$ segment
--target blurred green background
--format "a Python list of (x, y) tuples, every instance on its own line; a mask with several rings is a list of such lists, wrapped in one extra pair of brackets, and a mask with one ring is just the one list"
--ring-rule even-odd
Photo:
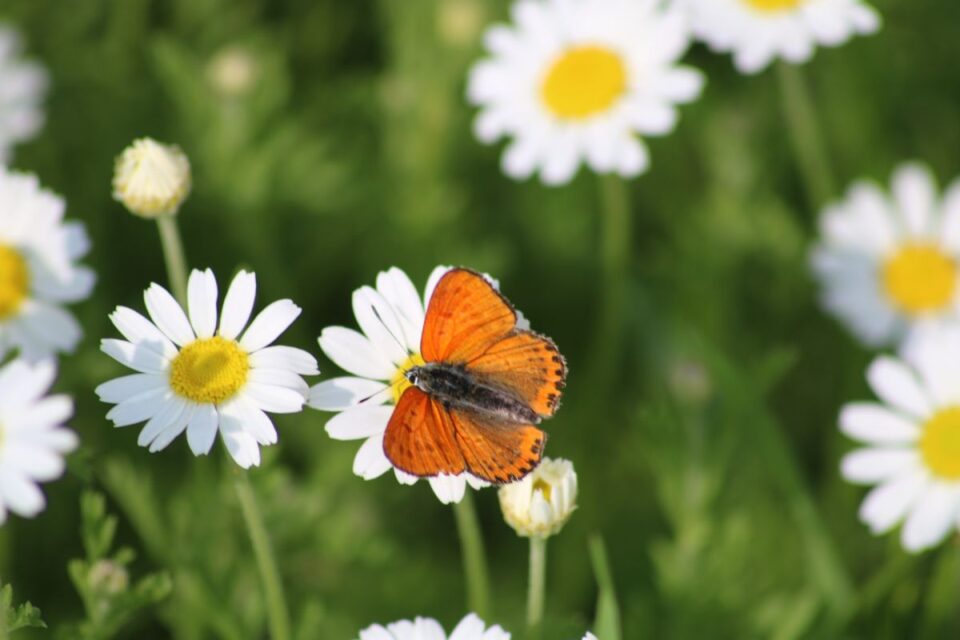
[[(754, 78), (737, 75), (730, 61), (697, 45), (686, 59), (709, 76), (703, 99), (684, 108), (676, 133), (650, 142), (654, 168), (628, 185), (631, 201), (630, 259), (625, 283), (603, 271), (601, 182), (584, 171), (565, 189), (510, 181), (498, 171), (500, 149), (476, 143), (464, 94), (466, 72), (480, 54), (483, 28), (508, 14), (503, 0), (2, 0), (0, 18), (23, 29), (30, 57), (47, 65), (53, 78), (46, 127), (36, 140), (17, 149), (14, 164), (66, 198), (69, 217), (85, 221), (95, 246), (88, 260), (100, 276), (93, 298), (75, 308), (87, 335), (77, 355), (63, 358), (58, 389), (74, 395), (82, 444), (65, 478), (45, 486), (50, 506), (32, 522), (14, 517), (0, 531), (0, 575), (55, 628), (84, 618), (82, 603), (68, 576), (67, 562), (84, 556), (79, 497), (86, 488), (103, 492), (108, 510), (119, 516), (118, 543), (136, 550), (130, 580), (164, 571), (173, 581), (169, 596), (125, 622), (115, 638), (266, 638), (263, 597), (231, 482), (235, 469), (219, 444), (210, 458), (194, 459), (182, 438), (160, 455), (136, 448), (136, 429), (114, 430), (92, 389), (122, 370), (98, 351), (98, 339), (116, 334), (106, 316), (118, 303), (142, 309), (142, 289), (166, 278), (154, 225), (128, 215), (110, 197), (113, 159), (132, 139), (145, 135), (181, 145), (192, 161), (195, 188), (179, 217), (191, 265), (213, 267), (223, 283), (240, 266), (257, 271), (260, 302), (291, 296), (305, 311), (284, 340), (318, 354), (324, 378), (338, 373), (316, 348), (316, 337), (327, 324), (354, 326), (349, 294), (393, 264), (406, 270), (420, 287), (435, 264), (467, 265), (493, 274), (536, 329), (554, 337), (571, 364), (565, 406), (549, 424), (548, 455), (574, 460), (580, 479), (580, 507), (565, 530), (549, 544), (547, 639), (580, 638), (595, 616), (597, 589), (586, 548), (589, 535), (602, 534), (611, 558), (625, 638), (960, 638), (960, 551), (955, 540), (916, 558), (901, 551), (896, 535), (874, 539), (855, 516), (863, 491), (840, 480), (837, 460), (852, 447), (835, 429), (840, 404), (869, 396), (862, 375), (871, 355), (819, 310), (806, 262), (816, 220), (791, 152), (776, 68)], [(389, 476), (367, 483), (350, 473), (357, 444), (332, 441), (322, 429), (328, 415), (308, 411), (274, 418), (282, 437), (252, 476), (279, 559), (298, 638), (353, 638), (362, 626), (418, 615), (436, 617), (449, 629), (466, 611), (454, 517), (425, 486), (401, 487)], [(929, 162), (944, 183), (960, 173), (960, 5), (950, 0), (876, 1), (886, 23), (881, 33), (817, 55), (803, 70), (814, 99), (837, 187), (864, 175), (886, 182), (895, 164), (914, 157)], [(494, 584), (494, 621), (521, 636), (528, 547), (502, 521), (493, 489), (476, 495)], [(218, 72), (239, 60), (249, 74), (225, 85)], [(599, 315), (613, 293), (618, 322), (604, 323)]]

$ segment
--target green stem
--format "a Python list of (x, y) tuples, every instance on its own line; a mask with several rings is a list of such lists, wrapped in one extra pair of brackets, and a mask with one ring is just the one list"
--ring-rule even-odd
[(484, 619), (488, 619), (489, 615), (490, 589), (483, 541), (471, 491), (468, 487), (463, 499), (454, 505), (454, 512), (460, 541), (467, 591), (467, 599), (470, 610)]
[[(271, 640), (287, 640), (291, 637), (290, 620), (282, 584), (267, 532), (254, 494), (246, 474), (240, 473), (235, 483), (235, 488), (252, 545), (265, 595)], [(176, 299), (185, 307), (187, 299), (187, 266), (181, 238), (175, 216), (168, 215), (157, 218), (170, 286)]]
[(832, 174), (830, 160), (826, 152), (813, 101), (811, 97), (808, 84), (799, 66), (782, 62), (777, 65), (777, 70), (785, 117), (788, 127), (791, 144), (807, 195), (810, 206), (818, 209), (827, 203), (836, 194)]
[(617, 362), (625, 330), (623, 309), (627, 293), (632, 232), (629, 191), (623, 179), (614, 175), (605, 175), (600, 178), (599, 189), (601, 216), (600, 242), (601, 264), (603, 284), (597, 338), (600, 342), (594, 354), (593, 375), (601, 384), (615, 373), (612, 363)]
[(161, 215), (157, 220), (168, 278), (174, 296), (182, 306), (186, 306), (187, 298), (187, 265), (184, 250), (175, 215)]
[(251, 541), (264, 589), (271, 640), (289, 640), (291, 636), (290, 621), (282, 583), (267, 532), (250, 483), (247, 474), (240, 473), (235, 484), (237, 494)]
[(527, 606), (527, 625), (529, 629), (533, 629), (539, 625), (543, 616), (545, 593), (546, 563), (547, 539), (543, 537), (533, 536), (530, 540), (529, 575)]

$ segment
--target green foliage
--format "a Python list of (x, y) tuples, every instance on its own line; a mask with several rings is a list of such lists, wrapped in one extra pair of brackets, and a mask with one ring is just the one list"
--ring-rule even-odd
[(13, 587), (8, 584), (0, 587), (0, 639), (6, 640), (14, 631), (26, 628), (46, 628), (46, 623), (42, 620), (40, 610), (27, 602), (14, 607), (13, 600)]
[(135, 552), (129, 548), (121, 548), (112, 553), (118, 522), (116, 517), (107, 514), (105, 496), (94, 492), (85, 492), (81, 498), (81, 513), (82, 519), (81, 536), (86, 554), (85, 559), (73, 559), (68, 566), (69, 575), (83, 603), (86, 614), (84, 621), (59, 629), (62, 640), (100, 640), (112, 638), (142, 610), (163, 601), (171, 593), (172, 585), (169, 576), (164, 573), (150, 574), (131, 584), (129, 567), (135, 559)]

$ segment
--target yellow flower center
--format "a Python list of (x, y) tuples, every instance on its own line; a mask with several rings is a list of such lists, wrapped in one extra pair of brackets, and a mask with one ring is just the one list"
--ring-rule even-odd
[(542, 98), (547, 108), (560, 118), (581, 119), (606, 111), (624, 94), (627, 88), (627, 74), (623, 59), (619, 54), (607, 48), (593, 45), (570, 48), (554, 61), (546, 75), (541, 88)]
[(925, 464), (934, 475), (944, 479), (953, 480), (960, 480), (960, 407), (953, 407), (939, 411), (925, 423), (919, 447)]
[(26, 261), (20, 252), (10, 246), (0, 245), (0, 320), (5, 319), (15, 314), (28, 295), (30, 280), (28, 267)]
[(795, 9), (801, 5), (806, 0), (744, 0), (749, 6), (757, 10), (767, 12), (783, 11)]
[(883, 282), (887, 294), (894, 304), (904, 312), (915, 314), (941, 309), (952, 300), (957, 284), (957, 266), (953, 259), (946, 255), (938, 247), (922, 244), (913, 244), (904, 247), (886, 262), (883, 268)]
[(413, 385), (408, 380), (405, 375), (411, 368), (424, 365), (425, 361), (419, 353), (414, 353), (407, 358), (404, 362), (399, 365), (394, 375), (390, 381), (391, 388), (392, 388), (394, 404), (396, 404), (403, 393)]
[(170, 386), (178, 395), (198, 403), (221, 403), (235, 395), (246, 383), (250, 368), (248, 354), (234, 341), (217, 336), (211, 338), (199, 339), (183, 347), (171, 363), (170, 374)]
[(537, 490), (541, 491), (543, 495), (545, 500), (550, 504), (552, 492), (552, 486), (546, 482), (541, 479), (537, 479), (533, 485), (533, 491), (536, 492)]

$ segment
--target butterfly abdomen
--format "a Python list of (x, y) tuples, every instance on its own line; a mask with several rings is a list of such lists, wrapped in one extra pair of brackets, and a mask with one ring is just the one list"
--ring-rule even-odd
[(488, 383), (481, 378), (471, 373), (461, 366), (444, 363), (429, 363), (408, 371), (408, 377), (413, 384), (448, 408), (475, 412), (495, 421), (510, 424), (538, 424), (541, 418), (530, 406), (509, 390)]

